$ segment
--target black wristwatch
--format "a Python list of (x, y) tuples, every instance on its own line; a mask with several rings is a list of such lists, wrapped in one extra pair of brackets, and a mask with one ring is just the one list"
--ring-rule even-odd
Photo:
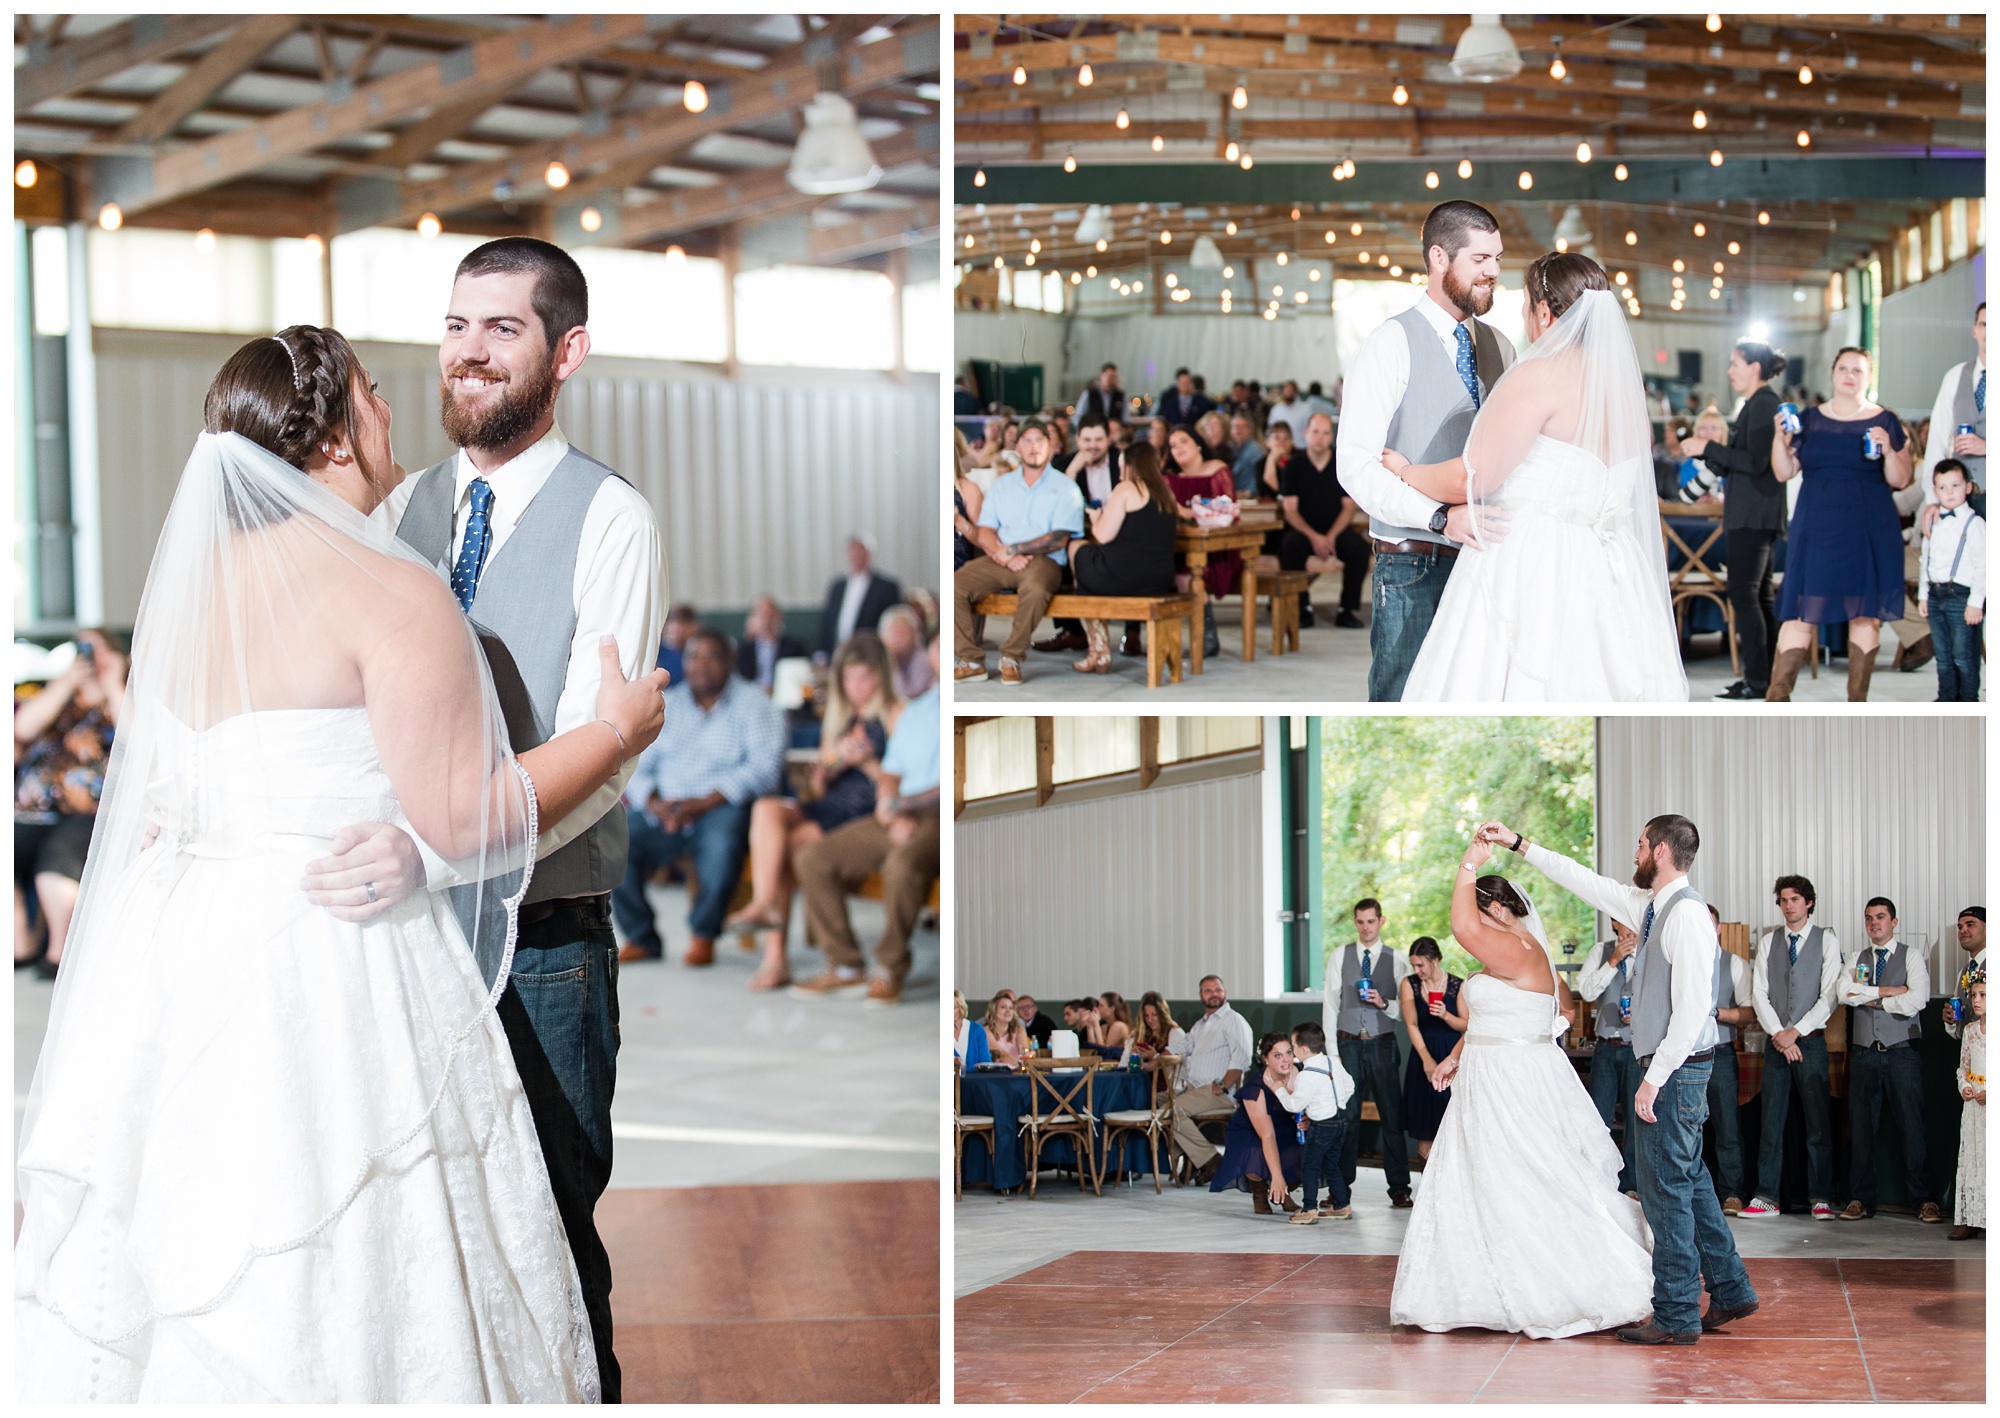
[(1524, 837), (1517, 832), (1515, 839), (1509, 850), (1517, 854), (1523, 854)]
[(1433, 534), (1444, 535), (1450, 508), (1441, 504), (1433, 513), (1428, 524), (1428, 528)]

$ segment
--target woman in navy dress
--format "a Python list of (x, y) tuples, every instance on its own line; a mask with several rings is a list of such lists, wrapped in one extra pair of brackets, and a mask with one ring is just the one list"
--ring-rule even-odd
[[(1458, 1001), (1462, 978), (1445, 972), (1438, 943), (1431, 937), (1420, 937), (1410, 946), (1409, 958), (1412, 971), (1399, 986), (1400, 1004), (1411, 1044), (1404, 1083), (1401, 1118), (1404, 1134), (1417, 1141), (1419, 1156), (1427, 1159), (1450, 1099), (1450, 1091), (1434, 1089), (1430, 1075), (1436, 1064), (1451, 1055), (1469, 1022)], [(1433, 1004), (1432, 997), (1441, 994), (1442, 999)]]
[(1767, 700), (1787, 701), (1821, 625), (1846, 623), (1849, 629), (1848, 701), (1866, 701), (1883, 622), (1901, 620), (1904, 610), (1904, 551), (1892, 491), (1910, 485), (1913, 455), (1904, 428), (1895, 415), (1868, 398), (1873, 364), (1866, 350), (1851, 347), (1840, 350), (1833, 365), (1834, 397), (1800, 414), (1801, 431), (1794, 437), (1780, 424), (1773, 442), (1772, 471), (1781, 482), (1803, 477), (1798, 502), (1792, 517), (1785, 571), (1780, 596), (1778, 650)]
[(1298, 1133), (1298, 1116), (1282, 1107), (1274, 1091), (1278, 1085), (1290, 1088), (1295, 1069), (1291, 1041), (1285, 1033), (1272, 1031), (1260, 1038), (1257, 1063), (1236, 1094), (1240, 1104), (1229, 1120), (1222, 1159), (1209, 1186), (1213, 1193), (1234, 1187), (1251, 1193), (1256, 1214), (1269, 1214), (1275, 1201), (1290, 1213), (1301, 1209), (1288, 1193), (1302, 1170), (1302, 1145)]

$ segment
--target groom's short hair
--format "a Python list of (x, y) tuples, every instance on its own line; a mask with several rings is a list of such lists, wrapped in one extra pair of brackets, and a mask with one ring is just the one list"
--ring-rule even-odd
[(482, 244), (464, 257), (455, 271), (455, 279), (471, 276), (526, 273), (536, 277), (530, 304), (543, 327), (551, 353), (570, 330), (587, 325), (588, 298), (586, 278), (575, 260), (559, 247), (536, 238), (517, 236), (501, 238)]
[(1690, 870), (1699, 848), (1699, 836), (1695, 825), (1684, 817), (1673, 814), (1664, 814), (1651, 819), (1645, 826), (1647, 841), (1654, 846), (1665, 845), (1676, 869), (1682, 871)]
[(1496, 233), (1501, 229), (1493, 213), (1476, 203), (1463, 200), (1452, 200), (1440, 204), (1429, 212), (1422, 229), (1421, 244), (1427, 265), (1429, 250), (1435, 245), (1443, 248), (1448, 264), (1467, 245), (1473, 232)]

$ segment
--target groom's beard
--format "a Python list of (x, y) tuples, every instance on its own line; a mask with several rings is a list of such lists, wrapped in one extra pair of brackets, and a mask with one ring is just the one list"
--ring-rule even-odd
[[(490, 366), (478, 368), (462, 365), (440, 377), (441, 423), (454, 446), (481, 450), (507, 447), (526, 435), (551, 408), (556, 395), (555, 363), (552, 359), (522, 383)], [(452, 380), (468, 373), (499, 377), (498, 398), (477, 410), (456, 400)]]
[(1632, 879), (1635, 886), (1642, 890), (1651, 890), (1657, 877), (1657, 862), (1650, 857), (1635, 865)]
[(1475, 281), (1467, 285), (1457, 282), (1448, 267), (1442, 277), (1444, 294), (1464, 320), (1490, 312), (1494, 299), (1495, 283)]

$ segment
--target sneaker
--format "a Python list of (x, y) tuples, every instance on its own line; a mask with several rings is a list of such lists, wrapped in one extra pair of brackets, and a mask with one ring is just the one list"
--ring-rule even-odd
[(1927, 1201), (1921, 1205), (1918, 1216), (1919, 1221), (1926, 1224), (1942, 1224), (1943, 1218), (1939, 1206), (1934, 1202)]
[(804, 999), (825, 998), (863, 989), (867, 986), (864, 978), (857, 972), (850, 976), (844, 975), (837, 971), (828, 971), (812, 979), (790, 986), (788, 992), (792, 997)]
[(1762, 1197), (1757, 1197), (1747, 1206), (1741, 1209), (1740, 1216), (1754, 1218), (1778, 1216), (1781, 1212), (1775, 1203)]
[(1741, 1214), (1744, 1209), (1744, 1204), (1740, 1198), (1732, 1196), (1725, 1199), (1722, 1205), (1723, 1213), (1727, 1216), (1735, 1216)]
[(1002, 655), (1000, 659), (1000, 679), (1003, 685), (1020, 687), (1024, 682), (1023, 670), (1020, 663)]
[(1288, 1219), (1288, 1224), (1303, 1225), (1317, 1224), (1321, 1214), (1316, 1210), (1302, 1210), (1291, 1215)]
[(886, 1008), (900, 1005), (901, 984), (891, 980), (884, 976), (877, 976), (869, 982), (864, 1002), (864, 1008)]
[[(1845, 1210), (1838, 1214), (1838, 1219), (1853, 1220), (1867, 1219), (1868, 1214), (1866, 1209), (1858, 1200), (1849, 1203)], [(1814, 1220), (1829, 1220), (1836, 1219), (1836, 1214), (1829, 1202), (1815, 1202), (1812, 1207), (1812, 1216)]]
[(1322, 1208), (1319, 1214), (1323, 1219), (1338, 1220), (1352, 1219), (1353, 1213), (1351, 1205), (1346, 1207), (1336, 1208)]
[(954, 666), (954, 682), (964, 682), (983, 681), (988, 678), (988, 672), (984, 661), (976, 661), (956, 660)]

